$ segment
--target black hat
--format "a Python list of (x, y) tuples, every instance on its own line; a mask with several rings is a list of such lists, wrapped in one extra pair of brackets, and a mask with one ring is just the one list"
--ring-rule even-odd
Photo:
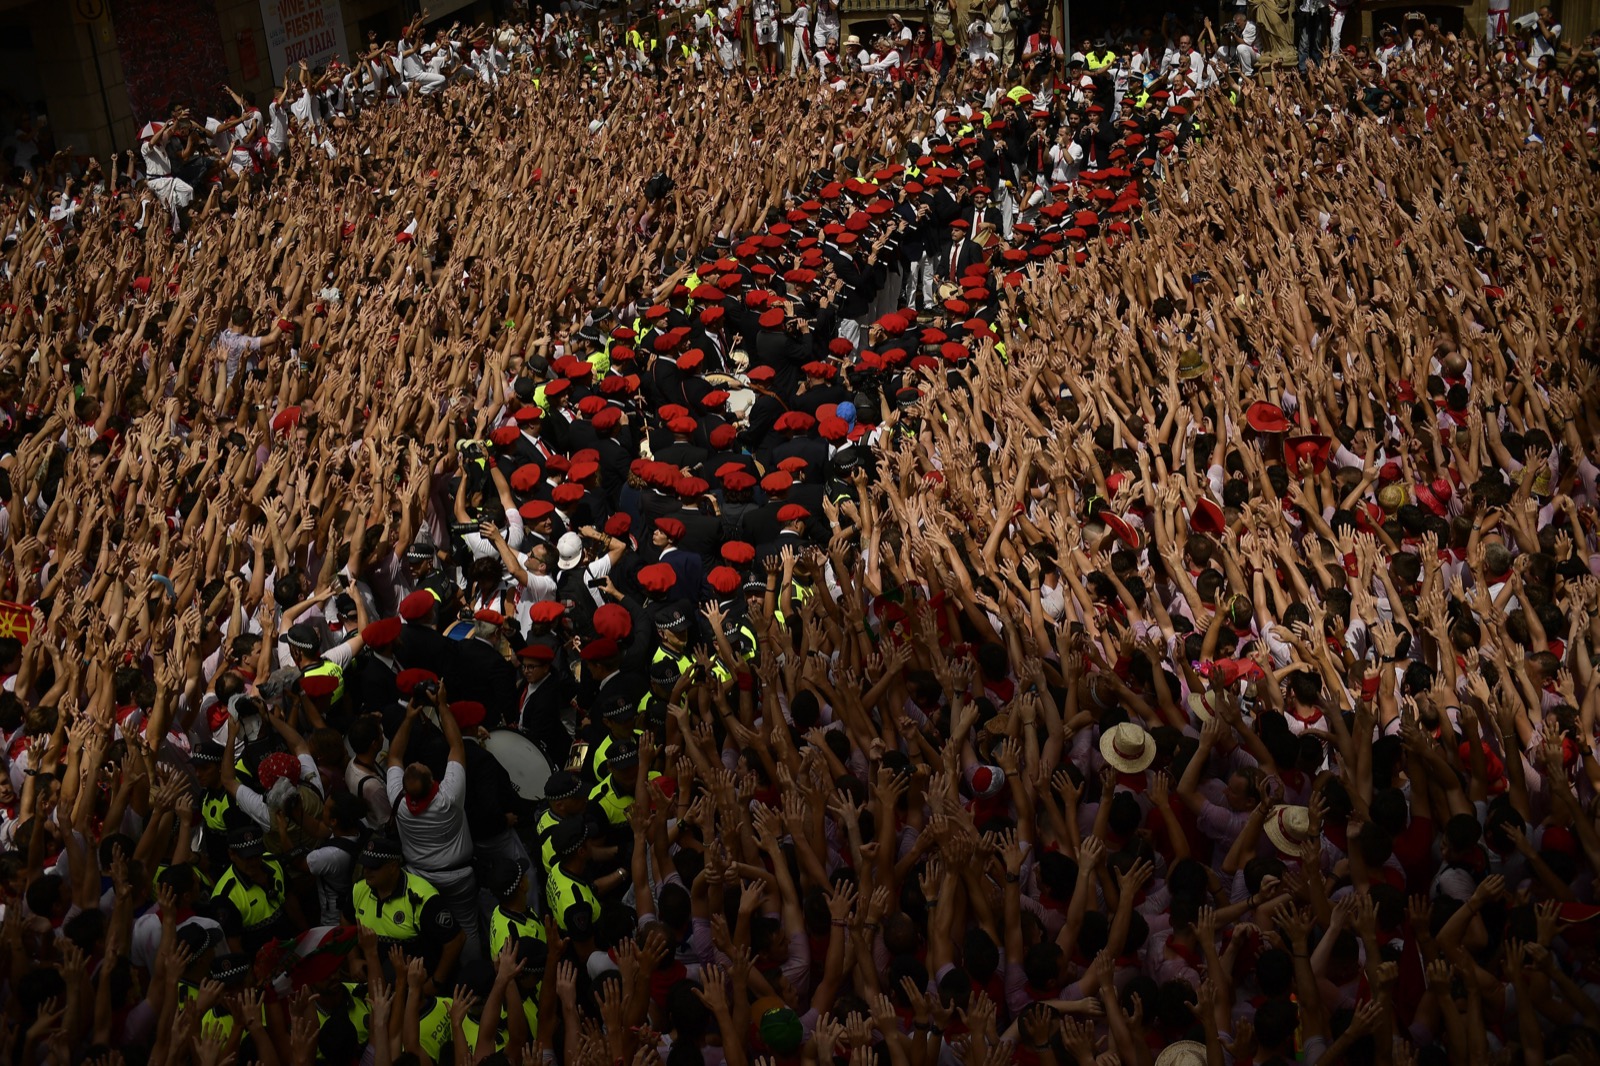
[(608, 773), (616, 769), (637, 765), (639, 754), (638, 746), (629, 739), (615, 743), (609, 748), (606, 763)]
[(220, 929), (216, 926), (191, 919), (178, 927), (176, 931), (177, 940), (190, 954), (192, 958), (197, 958), (208, 950), (212, 950), (220, 946), (224, 939)]
[(638, 712), (637, 705), (626, 697), (618, 697), (599, 708), (599, 717), (606, 721), (619, 722), (636, 717)]
[(766, 582), (764, 578), (760, 576), (752, 574), (746, 578), (742, 591), (746, 594), (764, 594), (766, 590)]
[(569, 938), (582, 940), (590, 938), (593, 934), (593, 910), (589, 903), (580, 901), (569, 906), (562, 917), (562, 926)]
[(409, 562), (419, 562), (428, 560), (434, 557), (435, 547), (431, 542), (419, 539), (413, 542), (407, 549), (405, 553), (405, 559)]
[(677, 607), (667, 607), (657, 612), (655, 616), (655, 624), (657, 628), (675, 632), (687, 627), (688, 620), (685, 614)]
[(403, 855), (399, 842), (392, 837), (381, 835), (370, 838), (357, 860), (363, 867), (372, 868), (403, 860)]
[(544, 969), (548, 954), (548, 945), (546, 941), (535, 936), (522, 936), (516, 940), (516, 955), (523, 968), (522, 972), (524, 976), (538, 976)]
[(497, 858), (489, 872), (488, 881), (489, 890), (496, 896), (503, 899), (515, 891), (530, 868), (530, 864), (522, 858), (515, 859)]
[(243, 857), (259, 857), (265, 853), (265, 841), (260, 831), (252, 826), (230, 830), (227, 836), (227, 847), (230, 852)]
[(649, 679), (652, 684), (669, 685), (675, 684), (681, 675), (677, 660), (669, 656), (653, 662), (649, 669)]
[(836, 451), (830, 461), (838, 470), (845, 471), (853, 470), (859, 467), (861, 463), (861, 450), (852, 444)]
[(218, 956), (213, 960), (209, 975), (210, 979), (226, 985), (238, 983), (248, 978), (252, 970), (252, 956), (241, 953), (232, 953)]
[(582, 790), (582, 781), (577, 774), (563, 770), (552, 774), (546, 782), (544, 798), (548, 801), (569, 799), (579, 795)]
[(306, 652), (313, 652), (318, 650), (320, 642), (317, 632), (309, 623), (299, 623), (290, 627), (286, 635), (286, 639), (291, 648)]
[(225, 754), (223, 746), (214, 740), (204, 740), (191, 752), (190, 761), (197, 764), (220, 764)]
[(588, 823), (580, 816), (573, 816), (560, 820), (552, 830), (550, 838), (554, 855), (558, 860), (566, 858), (576, 853), (586, 841), (588, 834)]

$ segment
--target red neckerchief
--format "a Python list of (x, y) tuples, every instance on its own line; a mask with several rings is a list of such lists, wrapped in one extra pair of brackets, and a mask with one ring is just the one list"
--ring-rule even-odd
[(1167, 948), (1190, 965), (1197, 969), (1204, 965), (1203, 955), (1198, 951), (1178, 941), (1175, 936), (1167, 941)]
[(438, 793), (439, 789), (438, 781), (434, 781), (427, 795), (422, 800), (416, 800), (407, 795), (405, 801), (408, 811), (414, 816), (419, 816), (427, 810)]

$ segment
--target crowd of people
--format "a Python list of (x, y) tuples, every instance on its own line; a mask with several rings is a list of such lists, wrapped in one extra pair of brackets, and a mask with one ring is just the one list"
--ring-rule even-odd
[(0, 1057), (27, 1064), (741, 1066), (1217, 1066), (1599, 1061), (1600, 503), (1600, 188), (1595, 39), (1529, 58), (1512, 31), (1457, 37), (1423, 21), (1298, 62), (1259, 57), (1254, 19), (1109, 29), (1074, 49), (1034, 32), (886, 66), (949, 28), (935, 15), (830, 66), (738, 56), (736, 76), (636, 30), (583, 38), (578, 21), (406, 33), (339, 68), (293, 71), (269, 105), (202, 122), (178, 108), (115, 161), (10, 154), (0, 299)]

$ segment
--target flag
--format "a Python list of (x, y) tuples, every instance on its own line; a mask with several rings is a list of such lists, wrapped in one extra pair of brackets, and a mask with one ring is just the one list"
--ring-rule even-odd
[(358, 946), (357, 929), (351, 925), (313, 927), (297, 937), (277, 941), (266, 945), (258, 952), (254, 972), (263, 985), (272, 985), (279, 976), (286, 976), (294, 989), (328, 980), (336, 973), (345, 957)]
[(0, 601), (0, 637), (12, 637), (26, 645), (30, 639), (33, 622), (32, 607), (7, 601)]

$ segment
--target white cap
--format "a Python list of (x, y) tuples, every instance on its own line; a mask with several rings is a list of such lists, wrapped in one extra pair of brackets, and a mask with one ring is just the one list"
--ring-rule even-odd
[(558, 567), (562, 570), (569, 570), (581, 563), (583, 542), (581, 536), (576, 532), (569, 531), (561, 536), (557, 542), (558, 560)]

